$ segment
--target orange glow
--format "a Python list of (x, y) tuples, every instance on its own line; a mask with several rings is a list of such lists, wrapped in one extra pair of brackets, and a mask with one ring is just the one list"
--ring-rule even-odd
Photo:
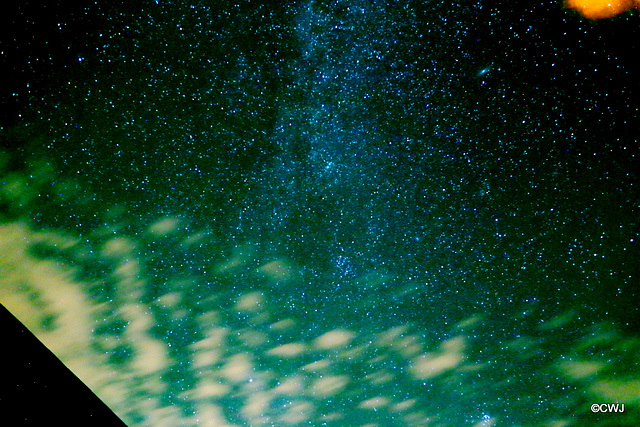
[(626, 11), (640, 6), (640, 0), (565, 0), (564, 6), (567, 8), (574, 9), (583, 16), (592, 20), (604, 18), (610, 18)]

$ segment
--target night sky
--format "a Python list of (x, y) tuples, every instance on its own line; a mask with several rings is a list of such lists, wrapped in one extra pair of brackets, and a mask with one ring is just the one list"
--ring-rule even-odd
[[(6, 170), (41, 169), (39, 193), (25, 203), (3, 202), (3, 219), (27, 218), (32, 227), (71, 230), (82, 238), (105, 224), (105, 207), (126, 206), (124, 234), (133, 236), (158, 217), (179, 217), (186, 232), (205, 230), (224, 254), (249, 244), (264, 262), (285, 257), (301, 270), (297, 291), (283, 298), (290, 309), (329, 312), (338, 305), (352, 314), (354, 326), (362, 313), (375, 325), (389, 321), (452, 324), (478, 312), (499, 317), (488, 340), (519, 334), (541, 320), (574, 310), (579, 311), (578, 330), (604, 323), (636, 336), (640, 322), (638, 171), (640, 167), (638, 128), (640, 14), (636, 11), (600, 21), (589, 21), (556, 1), (510, 2), (326, 1), (160, 1), (98, 2), (22, 1), (4, 8), (0, 49), (4, 80), (0, 87), (2, 143), (12, 159)], [(182, 262), (192, 274), (211, 254), (204, 248)], [(386, 277), (384, 283), (359, 280), (374, 273)], [(155, 248), (167, 258), (180, 256)]]

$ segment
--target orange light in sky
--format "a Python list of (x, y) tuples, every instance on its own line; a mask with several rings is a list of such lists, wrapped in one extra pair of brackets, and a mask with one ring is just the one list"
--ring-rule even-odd
[(629, 10), (640, 6), (640, 0), (565, 0), (564, 6), (567, 8), (574, 9), (583, 16), (589, 19), (594, 19), (609, 18)]

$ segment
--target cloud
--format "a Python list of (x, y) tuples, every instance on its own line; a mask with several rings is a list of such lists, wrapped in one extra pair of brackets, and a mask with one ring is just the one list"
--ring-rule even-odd
[(640, 0), (565, 0), (564, 5), (565, 8), (573, 9), (586, 18), (593, 20), (613, 17), (617, 15), (640, 6)]

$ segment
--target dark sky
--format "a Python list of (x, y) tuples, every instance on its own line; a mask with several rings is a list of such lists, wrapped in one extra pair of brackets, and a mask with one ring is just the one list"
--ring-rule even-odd
[(177, 215), (221, 235), (231, 245), (247, 240), (263, 244), (265, 253), (286, 254), (302, 265), (330, 271), (337, 281), (377, 268), (399, 278), (420, 281), (409, 306), (427, 298), (456, 306), (453, 295), (480, 307), (503, 309), (508, 301), (560, 310), (575, 305), (589, 305), (595, 320), (611, 318), (622, 325), (638, 319), (638, 61), (638, 13), (634, 12), (594, 23), (560, 7), (560, 2), (497, 2), (492, 6), (421, 2), (163, 2), (63, 2), (26, 1), (5, 7), (0, 48), (4, 82), (1, 88), (3, 139), (18, 159), (46, 158), (55, 165), (54, 183), (73, 179), (90, 192), (95, 206), (52, 206), (45, 201), (32, 218), (43, 225), (74, 227), (90, 224), (101, 204), (126, 203), (137, 216)]

